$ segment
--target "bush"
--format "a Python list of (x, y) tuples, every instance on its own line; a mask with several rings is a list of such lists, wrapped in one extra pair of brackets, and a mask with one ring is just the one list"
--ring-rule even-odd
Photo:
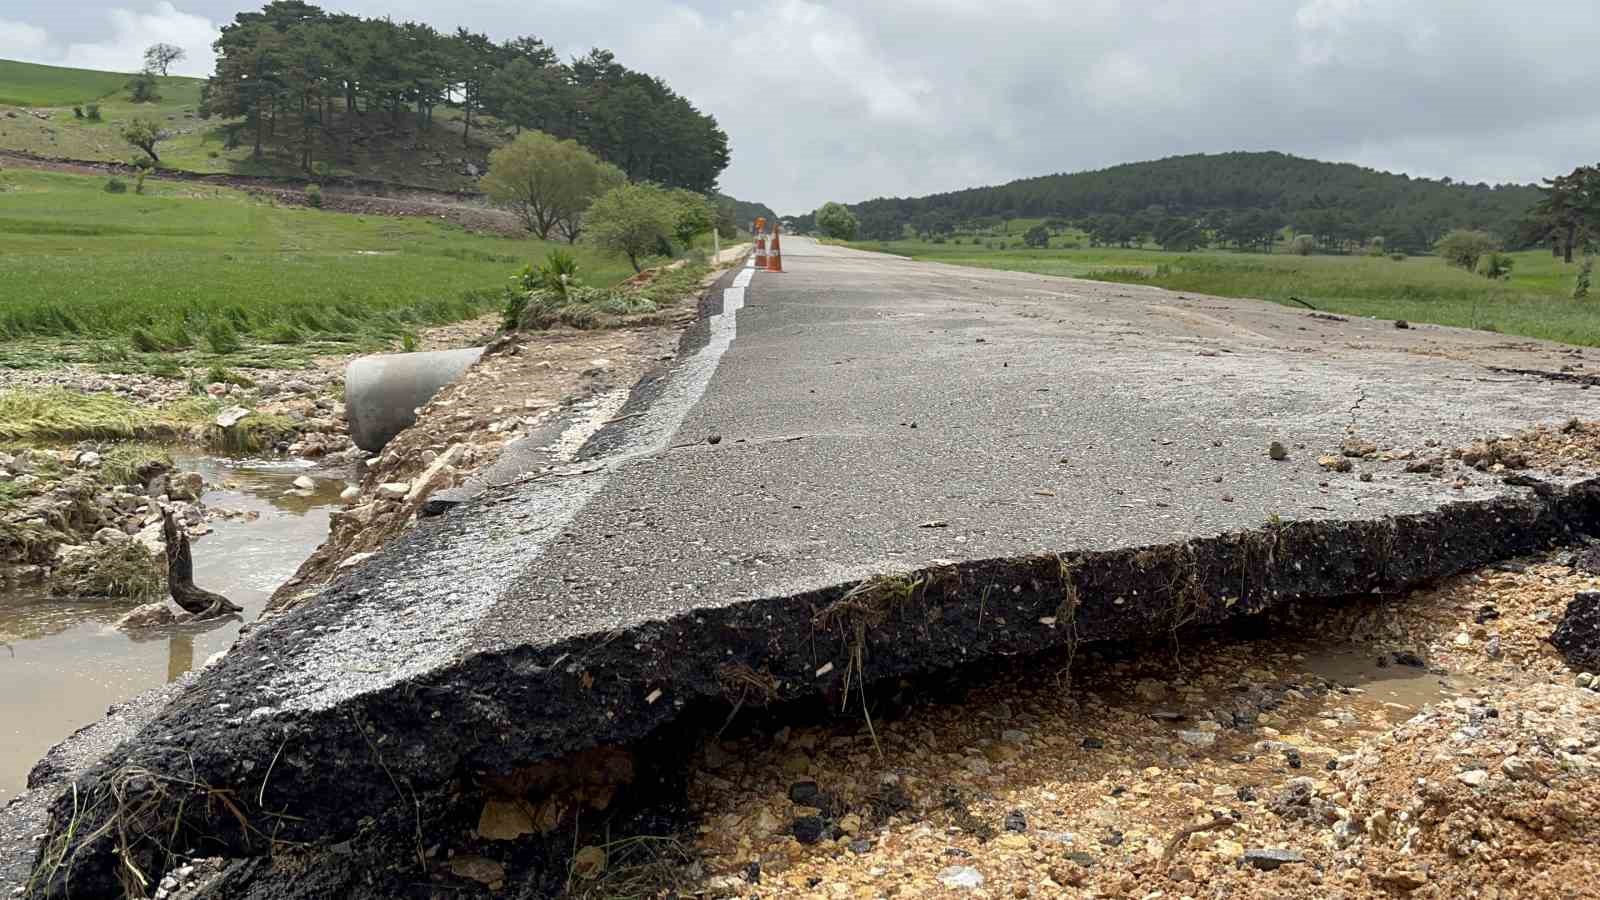
[(90, 103), (85, 106), (85, 118), (92, 121), (98, 121), (102, 119), (99, 103)]
[(104, 189), (107, 193), (118, 194), (126, 193), (128, 189), (127, 183), (117, 176), (113, 175), (106, 182)]
[(401, 335), (401, 351), (404, 353), (411, 353), (416, 352), (419, 348), (419, 338), (414, 332), (406, 331)]
[(1573, 299), (1580, 300), (1587, 298), (1590, 290), (1594, 265), (1594, 257), (1586, 256), (1580, 265), (1573, 293)]
[(146, 71), (134, 76), (126, 85), (129, 95), (129, 100), (134, 103), (143, 103), (159, 101), (161, 97), (157, 90), (157, 83), (155, 77)]
[(134, 187), (135, 194), (143, 195), (145, 191), (145, 182), (147, 174), (147, 170), (141, 167), (135, 178)]
[(1389, 258), (1393, 261), (1398, 262), (1404, 262), (1409, 257), (1403, 252), (1396, 252), (1389, 254)]
[(1369, 239), (1366, 252), (1368, 256), (1375, 257), (1382, 257), (1386, 255), (1386, 244), (1385, 239), (1381, 236), (1375, 236)]
[(1480, 260), (1487, 254), (1498, 249), (1498, 245), (1494, 238), (1485, 232), (1457, 228), (1449, 233), (1436, 244), (1435, 249), (1448, 265), (1458, 267), (1470, 272), (1478, 271)]
[(1312, 255), (1315, 245), (1314, 238), (1310, 235), (1297, 235), (1289, 244), (1288, 250), (1294, 255), (1307, 256)]
[(1481, 276), (1494, 280), (1504, 280), (1509, 279), (1515, 260), (1507, 254), (1497, 251), (1490, 251), (1481, 258), (1477, 271)]
[(205, 335), (206, 343), (213, 353), (220, 354), (236, 353), (244, 348), (238, 334), (231, 323), (227, 319), (219, 318), (208, 323)]
[(1023, 239), (1024, 245), (1031, 248), (1040, 249), (1049, 248), (1050, 231), (1042, 225), (1034, 225), (1025, 232)]
[(323, 198), (320, 186), (316, 184), (310, 184), (306, 186), (304, 193), (305, 199), (308, 205), (314, 208), (321, 208), (323, 204)]
[(74, 115), (76, 119), (84, 119), (84, 112), (81, 105), (75, 105), (73, 108)]

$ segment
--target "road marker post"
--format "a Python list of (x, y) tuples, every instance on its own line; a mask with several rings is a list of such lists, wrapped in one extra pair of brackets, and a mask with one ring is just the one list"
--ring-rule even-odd
[(768, 263), (766, 271), (777, 273), (782, 273), (780, 234), (781, 234), (781, 223), (775, 221), (772, 226), (771, 241), (767, 257)]
[(758, 217), (755, 221), (753, 227), (753, 236), (755, 244), (754, 257), (755, 269), (764, 270), (768, 267), (767, 247), (765, 230), (766, 222), (765, 217)]

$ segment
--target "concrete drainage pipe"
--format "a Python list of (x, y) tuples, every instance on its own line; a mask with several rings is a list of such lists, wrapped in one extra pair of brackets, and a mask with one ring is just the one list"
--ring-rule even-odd
[(416, 409), (426, 404), (439, 389), (456, 379), (482, 355), (484, 347), (453, 350), (367, 356), (352, 361), (347, 368), (345, 378), (345, 406), (352, 439), (356, 446), (369, 452), (378, 452), (397, 434), (415, 422)]

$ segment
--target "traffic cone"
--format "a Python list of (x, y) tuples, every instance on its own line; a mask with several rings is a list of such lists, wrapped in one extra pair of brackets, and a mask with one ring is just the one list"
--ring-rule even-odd
[(756, 218), (753, 235), (755, 244), (754, 257), (755, 268), (763, 270), (767, 268), (767, 247), (765, 231), (765, 218)]
[(772, 229), (771, 244), (768, 254), (766, 271), (777, 273), (782, 273), (781, 250), (780, 238), (781, 230), (780, 224), (775, 222)]

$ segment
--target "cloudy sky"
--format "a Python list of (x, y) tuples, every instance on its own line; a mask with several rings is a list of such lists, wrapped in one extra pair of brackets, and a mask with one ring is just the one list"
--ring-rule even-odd
[[(771, 0), (738, 3), (709, 0), (332, 0), (324, 8), (484, 30), (497, 39), (533, 33), (570, 55), (598, 45), (614, 50), (625, 64), (659, 75), (720, 121), (732, 140), (734, 160), (723, 179), (724, 190), (795, 214), (827, 200), (913, 195), (1176, 154), (1241, 149), (1273, 149), (1423, 175), (1473, 181), (1528, 181), (1600, 159), (1600, 2), (1579, 0), (1516, 4), (1487, 0)], [(160, 39), (187, 47), (187, 74), (208, 74), (214, 29), (244, 6), (225, 0), (7, 0), (0, 8), (0, 57), (100, 68), (136, 69), (143, 46)]]

